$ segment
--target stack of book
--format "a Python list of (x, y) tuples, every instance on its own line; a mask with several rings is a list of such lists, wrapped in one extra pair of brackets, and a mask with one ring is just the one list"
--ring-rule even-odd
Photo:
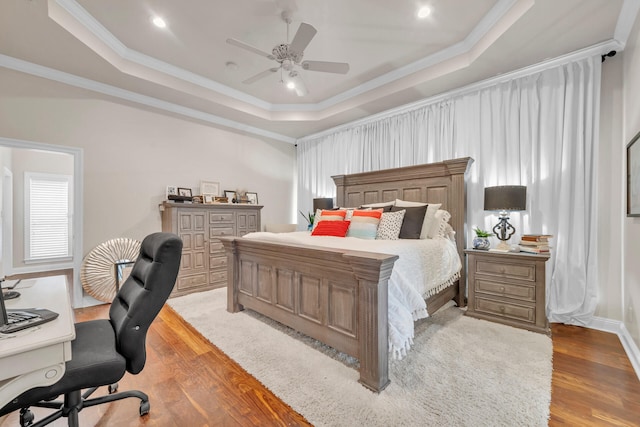
[(550, 251), (549, 240), (553, 237), (552, 235), (538, 234), (526, 234), (522, 235), (520, 243), (520, 251), (523, 252), (538, 254), (548, 254)]

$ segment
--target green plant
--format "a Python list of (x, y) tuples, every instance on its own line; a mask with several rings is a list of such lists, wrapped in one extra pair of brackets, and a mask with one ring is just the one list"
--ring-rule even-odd
[(303, 217), (308, 223), (309, 225), (313, 225), (315, 216), (314, 214), (310, 212), (306, 215), (301, 211), (299, 211), (300, 213)]
[(487, 231), (483, 230), (479, 228), (475, 228), (474, 231), (475, 232), (477, 237), (489, 237), (494, 235), (494, 234)]

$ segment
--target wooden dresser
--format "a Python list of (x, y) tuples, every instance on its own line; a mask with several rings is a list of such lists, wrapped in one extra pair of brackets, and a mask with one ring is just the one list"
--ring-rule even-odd
[(546, 302), (545, 290), (546, 282), (545, 263), (549, 258), (545, 256), (521, 253), (503, 253), (469, 249), (465, 251), (468, 263), (468, 305), (466, 315), (492, 321), (537, 332), (550, 334), (545, 308)]
[(226, 286), (227, 282), (227, 261), (226, 254), (218, 237), (223, 236), (241, 236), (250, 232), (261, 231), (261, 219), (260, 212), (263, 206), (243, 204), (188, 204), (168, 202), (163, 202), (160, 206), (162, 218), (162, 231), (175, 233), (183, 239), (183, 250), (181, 264), (176, 284), (170, 296), (174, 296)]

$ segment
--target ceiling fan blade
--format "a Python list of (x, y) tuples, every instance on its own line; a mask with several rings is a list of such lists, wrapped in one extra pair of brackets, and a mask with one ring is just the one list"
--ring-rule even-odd
[(226, 40), (228, 44), (236, 46), (257, 54), (272, 60), (276, 58), (272, 54), (265, 52), (255, 47), (241, 41), (231, 38), (229, 38)]
[(257, 74), (243, 81), (242, 83), (246, 84), (250, 84), (278, 71), (280, 67), (274, 67), (276, 68), (271, 68)]
[(301, 77), (296, 71), (289, 73), (289, 81), (290, 81), (294, 83), (294, 89), (298, 97), (304, 96), (308, 94), (308, 90), (304, 82)]
[(303, 53), (305, 49), (317, 32), (315, 28), (309, 24), (303, 22), (300, 25), (290, 45), (290, 49), (297, 53)]
[(345, 74), (349, 71), (349, 64), (347, 63), (334, 62), (320, 61), (303, 61), (301, 65), (302, 65), (303, 69), (311, 71), (315, 71), (332, 73)]

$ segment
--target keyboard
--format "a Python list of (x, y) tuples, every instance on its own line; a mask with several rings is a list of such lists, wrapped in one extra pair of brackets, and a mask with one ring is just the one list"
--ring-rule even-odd
[(0, 326), (0, 333), (9, 334), (32, 327), (34, 327), (51, 321), (58, 317), (58, 313), (53, 312), (45, 309), (30, 309), (28, 310), (7, 310), (7, 324)]

